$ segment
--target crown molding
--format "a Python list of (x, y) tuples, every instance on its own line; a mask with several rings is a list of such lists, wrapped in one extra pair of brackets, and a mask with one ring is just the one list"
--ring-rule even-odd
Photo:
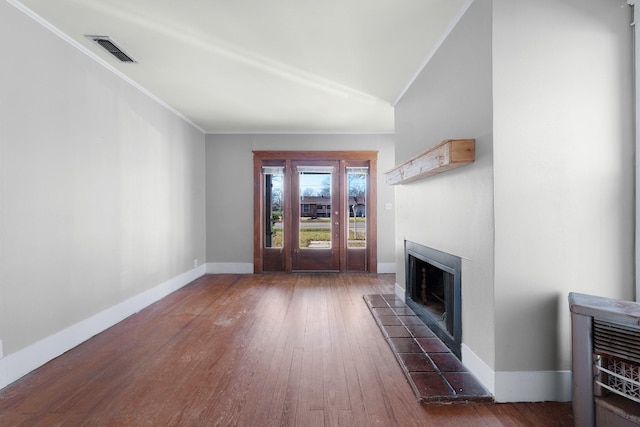
[(209, 132), (205, 132), (206, 135), (394, 135), (395, 131), (211, 131)]

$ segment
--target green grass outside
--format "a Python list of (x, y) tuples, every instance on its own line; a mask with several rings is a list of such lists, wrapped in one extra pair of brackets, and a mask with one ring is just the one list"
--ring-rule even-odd
[[(330, 222), (331, 218), (324, 217), (320, 217), (313, 219), (309, 217), (303, 217), (302, 219), (301, 217), (301, 222), (316, 223), (323, 223)], [(353, 225), (354, 220), (358, 223), (364, 223), (366, 222), (366, 218), (360, 217), (349, 217), (348, 222)]]
[[(300, 235), (301, 247), (308, 247), (311, 241), (331, 241), (330, 230), (326, 228), (307, 228), (300, 231)], [(365, 237), (363, 233), (356, 233), (352, 230), (349, 230), (349, 247), (363, 247), (365, 243)], [(282, 231), (278, 231), (272, 235), (272, 247), (282, 247)]]
[(300, 230), (300, 247), (309, 247), (309, 243), (312, 241), (331, 241), (331, 230), (328, 228), (306, 228)]

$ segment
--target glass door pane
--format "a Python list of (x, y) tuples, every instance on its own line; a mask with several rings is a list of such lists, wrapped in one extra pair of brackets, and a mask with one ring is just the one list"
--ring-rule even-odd
[(332, 221), (331, 217), (332, 203), (332, 180), (333, 168), (324, 166), (298, 166), (299, 180), (300, 213), (299, 220), (299, 248), (303, 250), (332, 249)]
[(284, 168), (280, 167), (263, 167), (264, 185), (264, 198), (265, 226), (264, 235), (265, 248), (283, 248), (283, 242), (284, 224), (283, 220), (284, 204)]
[(366, 215), (367, 209), (366, 202), (368, 175), (368, 168), (364, 167), (346, 167), (347, 179), (347, 205), (349, 213), (347, 248), (366, 248), (366, 240), (367, 220)]

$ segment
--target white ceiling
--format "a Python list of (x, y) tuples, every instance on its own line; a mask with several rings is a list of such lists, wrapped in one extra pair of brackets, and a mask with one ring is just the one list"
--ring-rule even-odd
[[(206, 132), (393, 132), (393, 104), (433, 52), (467, 5), (469, 0), (94, 0), (15, 0), (111, 65), (143, 88), (190, 120)], [(135, 64), (120, 63), (84, 36), (89, 34), (109, 36), (139, 63)]]

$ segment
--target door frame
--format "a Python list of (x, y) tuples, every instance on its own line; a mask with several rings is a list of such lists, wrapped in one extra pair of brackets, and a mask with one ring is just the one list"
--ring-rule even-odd
[[(378, 151), (253, 151), (254, 159), (254, 257), (254, 273), (265, 273), (265, 243), (262, 231), (264, 224), (264, 181), (262, 171), (262, 166), (279, 165), (285, 168), (284, 187), (284, 194), (285, 200), (290, 200), (292, 192), (291, 181), (292, 161), (338, 161), (340, 166), (339, 183), (342, 189), (345, 185), (342, 171), (352, 162), (367, 162), (369, 169), (369, 184), (367, 188), (367, 229), (366, 262), (365, 271), (371, 273), (377, 273), (377, 161)], [(284, 206), (284, 217), (283, 221), (285, 242), (290, 241), (292, 228), (296, 219), (292, 218), (293, 209), (290, 202)], [(292, 248), (285, 243), (282, 250), (269, 250), (274, 253), (278, 251), (282, 252), (282, 271), (292, 272)], [(344, 238), (340, 243), (339, 266), (339, 272), (348, 272), (347, 251), (347, 242)], [(340, 204), (341, 212), (348, 212), (346, 198), (341, 197)]]

